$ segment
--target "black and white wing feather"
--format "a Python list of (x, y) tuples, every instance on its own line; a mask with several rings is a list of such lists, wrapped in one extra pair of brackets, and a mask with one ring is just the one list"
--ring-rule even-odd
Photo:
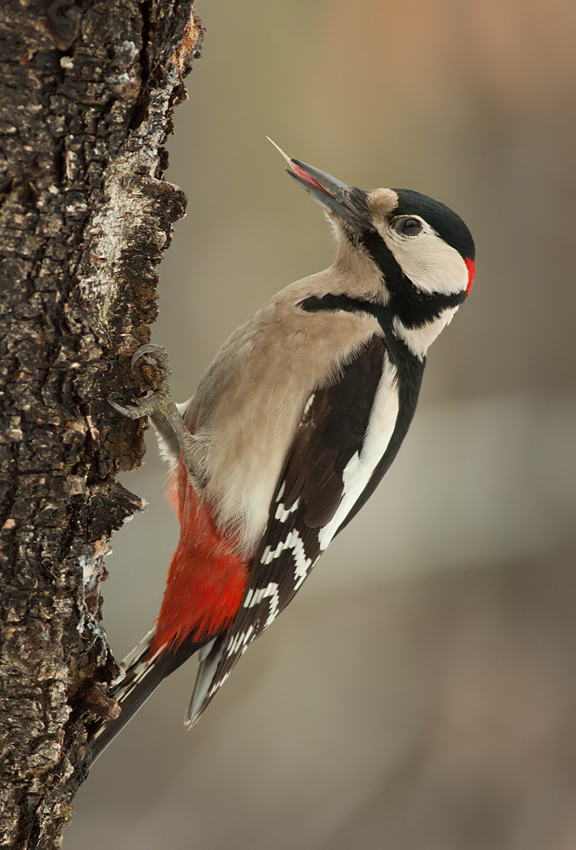
[[(394, 428), (398, 408), (394, 372), (388, 359), (383, 338), (375, 334), (360, 352), (341, 368), (340, 373), (330, 385), (314, 392), (307, 404), (272, 501), (267, 529), (254, 559), (242, 604), (230, 629), (205, 648), (187, 716), (187, 723), (194, 723), (203, 712), (250, 643), (266, 629), (291, 600), (344, 520), (348, 510), (342, 515), (347, 490), (351, 487), (361, 493), (385, 450)], [(353, 478), (369, 436), (374, 442), (375, 417), (382, 427), (382, 434), (370, 465), (363, 473), (360, 488)]]

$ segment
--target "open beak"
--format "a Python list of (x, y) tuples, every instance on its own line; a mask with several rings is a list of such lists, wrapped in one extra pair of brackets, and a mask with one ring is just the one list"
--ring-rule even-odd
[(270, 139), (269, 139), (285, 159), (289, 166), (286, 171), (294, 180), (306, 189), (313, 199), (345, 221), (356, 231), (360, 233), (373, 229), (368, 213), (367, 193), (357, 188), (350, 186), (319, 170), (296, 159), (290, 158)]

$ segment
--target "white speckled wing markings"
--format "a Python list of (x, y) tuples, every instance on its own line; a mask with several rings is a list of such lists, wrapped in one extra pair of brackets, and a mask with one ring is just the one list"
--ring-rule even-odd
[(398, 396), (395, 378), (396, 373), (388, 358), (383, 338), (376, 334), (368, 342), (363, 350), (344, 366), (333, 384), (312, 394), (286, 461), (271, 507), (266, 532), (254, 559), (242, 604), (230, 629), (215, 641), (201, 664), (187, 716), (188, 723), (196, 722), (250, 643), (266, 629), (291, 600), (303, 583), (362, 491), (386, 449), (395, 425), (398, 412)]

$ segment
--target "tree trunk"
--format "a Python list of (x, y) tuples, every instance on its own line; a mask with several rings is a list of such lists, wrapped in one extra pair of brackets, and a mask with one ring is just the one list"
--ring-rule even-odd
[(0, 633), (1, 848), (59, 848), (62, 826), (71, 814), (71, 799), (89, 767), (84, 723), (92, 714), (109, 717), (116, 707), (102, 689), (118, 672), (99, 618), (99, 587), (109, 535), (142, 506), (142, 501), (114, 481), (115, 473), (138, 467), (143, 453), (143, 425), (120, 418), (106, 402), (109, 395), (126, 400), (140, 391), (129, 365), (131, 352), (148, 340), (157, 312), (157, 265), (170, 240), (173, 224), (185, 212), (184, 192), (161, 179), (167, 163), (162, 144), (171, 128), (172, 107), (187, 96), (182, 80), (200, 46), (202, 32), (189, 0), (5, 0), (0, 11), (0, 143), (0, 524), (0, 565), (2, 585)]

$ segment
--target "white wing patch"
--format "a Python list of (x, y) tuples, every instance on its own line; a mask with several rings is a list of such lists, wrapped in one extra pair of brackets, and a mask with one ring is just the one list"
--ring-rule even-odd
[[(263, 551), (260, 563), (266, 565), (273, 562), (286, 550), (292, 550), (295, 567), (295, 589), (298, 589), (306, 578), (309, 571), (313, 565), (313, 559), (306, 556), (304, 544), (297, 529), (292, 529), (285, 539), (278, 544), (273, 550), (267, 545)], [(244, 603), (245, 607), (252, 607), (253, 601), (247, 606), (250, 590)]]
[(228, 670), (220, 679), (216, 681), (207, 694), (207, 698), (212, 698), (228, 679), (232, 671), (233, 670)]
[[(286, 510), (282, 504), (278, 503), (274, 517), (276, 519), (282, 522), (284, 522), (289, 518), (290, 514), (296, 511), (299, 505), (300, 500), (298, 498), (291, 507)], [(284, 488), (284, 482), (282, 486)]]
[[(258, 604), (264, 599), (269, 598), (270, 602), (269, 604), (270, 610), (264, 628), (267, 628), (279, 613), (279, 596), (278, 583), (274, 582), (270, 582), (265, 588), (258, 588), (247, 592), (246, 597), (243, 604), (245, 608), (251, 608)], [(228, 654), (232, 654), (231, 650)]]
[(226, 655), (229, 656), (240, 651), (243, 654), (247, 648), (254, 630), (254, 626), (252, 625), (244, 632), (239, 634), (230, 641), (226, 649)]
[(396, 367), (386, 357), (381, 379), (378, 386), (362, 450), (351, 458), (343, 472), (344, 494), (333, 518), (319, 533), (320, 549), (325, 550), (366, 486), (376, 466), (385, 452), (394, 430), (399, 408), (399, 398), (396, 378), (397, 374)]

